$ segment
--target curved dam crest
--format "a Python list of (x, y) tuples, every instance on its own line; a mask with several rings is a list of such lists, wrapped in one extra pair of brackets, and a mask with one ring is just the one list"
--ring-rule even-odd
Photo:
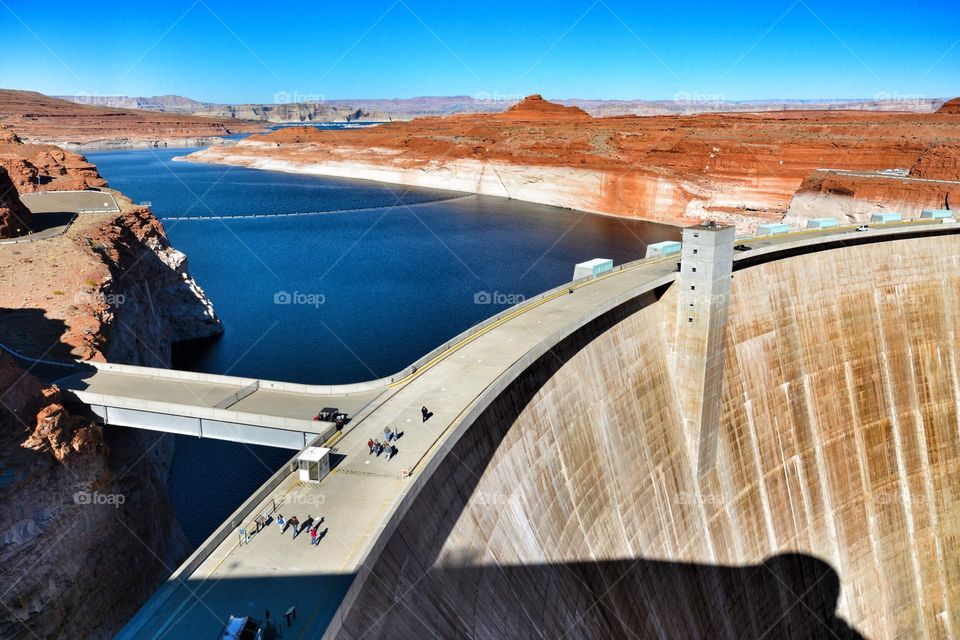
[(541, 357), (467, 428), (414, 500), (367, 576), (342, 604), (338, 637), (423, 637), (431, 628), (442, 637), (731, 637), (952, 638), (960, 605), (960, 562), (954, 544), (959, 532), (957, 474), (960, 451), (956, 319), (960, 314), (960, 237), (949, 236), (897, 240), (805, 254), (736, 270), (731, 285), (716, 466), (701, 477), (689, 452), (676, 385), (677, 286), (596, 320)]

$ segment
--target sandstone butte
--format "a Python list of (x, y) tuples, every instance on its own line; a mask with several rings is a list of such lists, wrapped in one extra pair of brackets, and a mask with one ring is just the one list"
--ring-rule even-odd
[[(38, 637), (109, 637), (186, 556), (190, 548), (178, 524), (166, 489), (173, 441), (135, 430), (104, 431), (88, 420), (67, 414), (55, 387), (44, 385), (0, 350), (0, 468), (4, 469), (3, 498), (0, 502), (0, 582), (13, 587), (0, 608), (0, 638), (23, 637), (25, 628)], [(170, 245), (161, 224), (150, 211), (113, 192), (122, 210), (118, 213), (88, 213), (80, 216), (63, 236), (0, 248), (0, 343), (28, 356), (62, 360), (74, 357), (169, 368), (172, 342), (209, 336), (222, 330), (210, 302), (189, 275), (185, 256)], [(16, 194), (37, 189), (37, 175), (42, 189), (107, 187), (95, 168), (81, 156), (49, 145), (24, 144), (8, 130), (0, 144), (0, 193), (6, 193), (0, 212), (21, 206)], [(119, 507), (76, 504), (74, 494), (79, 491), (125, 495), (125, 503)]]
[(262, 124), (230, 118), (217, 118), (133, 109), (121, 109), (95, 105), (95, 96), (89, 104), (79, 104), (46, 96), (35, 92), (0, 89), (0, 123), (13, 127), (24, 140), (30, 142), (45, 142), (66, 146), (163, 146), (174, 141), (201, 140), (233, 133), (262, 130)]
[[(563, 107), (534, 94), (502, 113), (422, 118), (364, 129), (324, 131), (308, 127), (293, 127), (253, 136), (233, 146), (210, 148), (187, 156), (188, 160), (231, 164), (304, 173), (361, 178), (503, 196), (631, 218), (688, 224), (707, 217), (732, 223), (747, 231), (764, 221), (821, 216), (831, 209), (842, 211), (849, 222), (861, 220), (871, 212), (896, 207), (911, 215), (925, 208), (949, 208), (960, 198), (959, 185), (870, 180), (831, 175), (828, 183), (817, 182), (819, 168), (872, 171), (901, 167), (927, 179), (960, 181), (960, 101), (949, 101), (936, 113), (845, 111), (793, 111), (672, 116), (595, 118), (575, 107)], [(791, 210), (796, 192), (812, 194)]]

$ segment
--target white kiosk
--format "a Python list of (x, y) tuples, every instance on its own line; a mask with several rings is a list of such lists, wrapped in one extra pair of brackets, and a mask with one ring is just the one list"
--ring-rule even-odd
[(298, 457), (299, 475), (301, 481), (318, 483), (330, 472), (330, 461), (329, 454), (331, 450), (328, 448), (310, 446), (304, 449)]
[(606, 272), (611, 271), (613, 267), (613, 262), (611, 259), (597, 258), (588, 261), (576, 264), (573, 277), (573, 281), (585, 277), (594, 277)]

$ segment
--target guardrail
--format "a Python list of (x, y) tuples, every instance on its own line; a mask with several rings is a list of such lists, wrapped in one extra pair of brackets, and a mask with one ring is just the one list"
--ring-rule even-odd
[(186, 583), (192, 574), (210, 555), (218, 546), (238, 529), (246, 520), (247, 516), (273, 491), (297, 469), (297, 453), (265, 482), (239, 507), (191, 554), (137, 612), (117, 634), (114, 640), (127, 640), (136, 636), (148, 622), (177, 590), (182, 587), (194, 593)]
[(227, 409), (240, 401), (256, 392), (260, 386), (259, 380), (255, 380), (254, 382), (216, 404), (214, 408), (223, 409)]
[(79, 368), (79, 362), (69, 363), (30, 357), (21, 354), (15, 350), (1, 343), (0, 344), (0, 350), (4, 351), (16, 359), (37, 364), (56, 366), (74, 369)]

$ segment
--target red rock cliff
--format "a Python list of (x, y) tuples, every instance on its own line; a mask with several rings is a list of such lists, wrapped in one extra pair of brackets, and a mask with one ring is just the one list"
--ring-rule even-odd
[[(168, 496), (167, 483), (174, 439), (162, 434), (111, 428), (105, 430), (65, 412), (58, 391), (19, 369), (10, 358), (0, 353), (0, 583), (5, 585), (0, 601), (0, 638), (108, 638), (128, 619), (189, 552)], [(135, 207), (118, 194), (122, 214), (83, 214), (62, 237), (17, 245), (15, 251), (0, 251), (0, 342), (30, 356), (61, 360), (77, 357), (151, 366), (170, 366), (170, 347), (174, 341), (218, 334), (222, 329), (211, 305), (187, 271), (186, 257), (170, 245), (159, 221), (147, 209)], [(60, 178), (71, 175), (70, 169), (53, 163), (48, 170)], [(10, 141), (29, 158), (36, 149)], [(54, 149), (48, 158), (79, 158), (74, 153), (61, 156)]]
[(57, 388), (45, 385), (15, 365), (7, 355), (0, 352), (0, 393), (5, 401), (0, 406), (0, 465), (4, 475), (0, 515), (0, 580), (5, 586), (0, 615), (0, 638), (104, 638), (150, 594), (170, 566), (186, 554), (186, 543), (174, 524), (173, 508), (166, 496), (165, 465), (157, 462), (166, 452), (163, 445), (150, 452), (136, 434), (112, 438), (87, 420), (72, 416), (63, 408)]

